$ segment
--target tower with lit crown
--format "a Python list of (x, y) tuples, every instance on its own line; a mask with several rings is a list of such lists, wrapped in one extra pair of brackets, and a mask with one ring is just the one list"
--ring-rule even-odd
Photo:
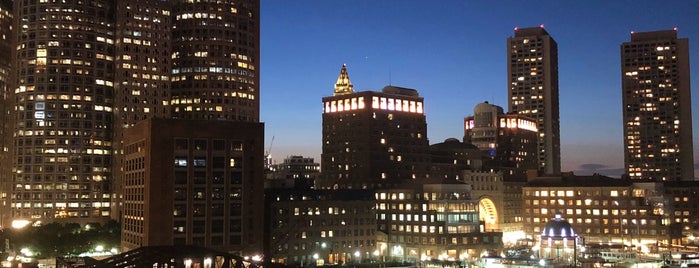
[(390, 86), (384, 87), (381, 92), (372, 91), (354, 92), (346, 67), (343, 65), (335, 87), (334, 96), (323, 97), (323, 140), (321, 162), (323, 168), (321, 178), (317, 184), (322, 188), (342, 188), (367, 189), (387, 186), (411, 180), (424, 179), (428, 172), (427, 168), (429, 159), (426, 122), (422, 97), (413, 89)]
[(340, 74), (335, 85), (335, 87), (334, 96), (346, 94), (350, 94), (354, 92), (352, 83), (351, 82), (348, 73), (347, 74), (346, 64), (343, 64)]
[(691, 101), (688, 38), (677, 38), (677, 30), (631, 33), (631, 42), (626, 42), (621, 45), (622, 93), (624, 133), (624, 160), (627, 174), (633, 179), (672, 181), (677, 180), (694, 180)]

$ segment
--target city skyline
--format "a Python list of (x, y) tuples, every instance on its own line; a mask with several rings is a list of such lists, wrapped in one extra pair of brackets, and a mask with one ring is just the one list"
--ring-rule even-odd
[[(558, 41), (562, 171), (587, 171), (580, 174), (596, 172), (617, 175), (623, 172), (623, 155), (620, 58), (619, 46), (628, 40), (631, 32), (678, 29), (678, 37), (690, 39), (690, 58), (698, 48), (695, 39), (699, 34), (699, 25), (693, 22), (691, 13), (699, 8), (699, 3), (674, 1), (669, 3), (646, 1), (638, 2), (586, 2), (561, 3), (546, 1), (536, 3), (504, 2), (494, 8), (483, 1), (467, 2), (448, 1), (437, 5), (424, 6), (419, 1), (351, 2), (302, 1), (292, 4), (263, 0), (261, 4), (261, 93), (261, 119), (266, 125), (265, 150), (270, 150), (276, 162), (289, 155), (302, 155), (320, 159), (322, 97), (330, 96), (339, 68), (345, 63), (356, 91), (377, 90), (389, 84), (417, 89), (425, 99), (429, 139), (431, 144), (442, 142), (447, 138), (463, 136), (462, 122), (475, 104), (485, 101), (504, 107), (507, 103), (507, 71), (506, 56), (507, 38), (512, 36), (514, 27), (530, 27), (542, 25)], [(690, 68), (692, 79), (697, 84), (696, 68)], [(691, 58), (690, 66), (697, 65), (696, 56)]]

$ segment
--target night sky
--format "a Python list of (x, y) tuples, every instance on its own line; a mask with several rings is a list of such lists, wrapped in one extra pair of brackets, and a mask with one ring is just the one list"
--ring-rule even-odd
[[(536, 27), (542, 24), (558, 43), (562, 170), (585, 174), (594, 172), (617, 175), (623, 172), (623, 155), (620, 58), (620, 44), (630, 40), (630, 32), (665, 30), (677, 27), (679, 37), (690, 39), (690, 63), (693, 89), (699, 85), (699, 1), (482, 1), (460, 0), (423, 1), (405, 0), (261, 0), (261, 119), (266, 125), (265, 147), (270, 150), (276, 162), (280, 162), (288, 155), (301, 155), (315, 158), (319, 163), (321, 150), (322, 97), (331, 95), (342, 64), (346, 64), (355, 91), (378, 90), (389, 84), (417, 89), (425, 101), (430, 144), (441, 142), (450, 137), (461, 139), (463, 135), (463, 117), (472, 115), (475, 104), (486, 101), (507, 109), (506, 39), (513, 35), (514, 27)], [(699, 135), (694, 131), (695, 162), (699, 162)], [(693, 106), (693, 127), (699, 129), (699, 110)], [(699, 94), (692, 90), (692, 102), (696, 105)]]

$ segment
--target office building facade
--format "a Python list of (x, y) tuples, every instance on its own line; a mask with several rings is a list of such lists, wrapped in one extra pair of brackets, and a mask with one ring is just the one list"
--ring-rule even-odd
[(557, 43), (542, 26), (530, 28), (515, 28), (514, 36), (507, 38), (508, 98), (508, 111), (534, 119), (538, 130), (538, 169), (547, 174), (560, 174), (560, 133), (559, 110), (558, 61)]
[(416, 90), (392, 86), (385, 86), (381, 92), (370, 91), (354, 92), (345, 67), (343, 65), (333, 96), (323, 97), (323, 140), (321, 162), (323, 173), (319, 186), (323, 188), (345, 188), (362, 189), (386, 186), (408, 180), (420, 179), (426, 177), (429, 159), (426, 122), (423, 101)]
[(386, 235), (386, 239), (378, 241), (379, 253), (390, 260), (411, 262), (437, 260), (457, 260), (467, 262), (471, 261), (473, 257), (487, 255), (502, 248), (502, 232), (495, 230), (486, 230), (479, 216), (478, 200), (471, 197), (469, 185), (458, 182), (438, 184), (419, 184), (407, 185), (390, 189), (380, 189), (376, 191), (376, 214), (378, 230)]
[(292, 266), (313, 266), (368, 263), (380, 260), (382, 256), (374, 253), (378, 250), (377, 243), (376, 220), (374, 196), (374, 192), (370, 190), (350, 190), (346, 189), (334, 190), (288, 189), (276, 188), (266, 190), (268, 220), (267, 225), (267, 245), (265, 255), (273, 262), (286, 264)]
[(124, 151), (124, 189), (122, 233), (122, 250), (126, 251), (143, 246), (170, 245), (196, 245), (249, 256), (261, 255), (263, 247), (263, 220), (264, 208), (263, 169), (263, 151), (264, 127), (262, 123), (201, 120), (157, 119), (148, 119), (137, 124), (125, 132)]
[(626, 172), (633, 179), (668, 181), (679, 180), (694, 180), (691, 102), (688, 38), (677, 38), (677, 30), (631, 33), (631, 41), (623, 43), (621, 47), (622, 99), (623, 106), (624, 156)]

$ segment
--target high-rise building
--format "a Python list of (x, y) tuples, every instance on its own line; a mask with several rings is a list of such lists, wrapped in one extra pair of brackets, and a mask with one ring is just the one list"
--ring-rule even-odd
[(502, 171), (505, 177), (526, 177), (526, 170), (537, 169), (537, 122), (527, 117), (519, 114), (504, 114), (503, 109), (499, 106), (484, 102), (475, 106), (474, 115), (464, 118), (464, 141), (475, 145), (489, 157), (484, 167)]
[[(128, 127), (137, 120), (147, 119), (124, 131), (123, 153), (123, 205), (122, 248), (127, 249), (141, 246), (193, 244), (243, 254), (261, 254), (263, 241), (264, 191), (263, 125), (259, 121), (259, 0), (234, 1), (173, 1), (147, 5), (138, 1), (124, 7), (124, 12), (134, 18), (119, 22), (118, 34), (122, 34), (120, 52), (131, 56), (128, 61), (121, 57), (122, 69), (131, 66), (132, 70), (122, 72), (126, 77), (135, 75), (139, 78), (121, 84), (127, 111), (120, 119), (123, 127)], [(167, 116), (169, 104), (171, 119), (158, 119)], [(175, 174), (164, 177), (159, 174)], [(141, 118), (127, 118), (133, 115)], [(160, 83), (169, 79), (170, 83)]]
[(122, 229), (122, 249), (129, 250), (144, 246), (169, 245), (194, 245), (212, 248), (227, 252), (255, 255), (262, 253), (264, 224), (263, 153), (264, 127), (263, 123), (202, 120), (163, 119), (147, 119), (126, 130), (124, 140), (124, 201)]
[[(2, 60), (9, 58), (13, 61), (9, 103), (11, 119), (1, 123), (12, 122), (5, 137), (13, 137), (14, 151), (10, 157), (0, 154), (0, 171), (7, 169), (11, 177), (5, 180), (11, 187), (11, 218), (16, 219), (50, 221), (61, 219), (74, 222), (92, 222), (120, 218), (124, 165), (124, 133), (138, 122), (149, 118), (167, 118), (259, 122), (259, 0), (221, 1), (181, 1), (135, 0), (114, 1), (98, 0), (87, 3), (72, 1), (14, 1), (16, 39), (10, 49), (1, 49), (0, 53), (12, 52), (12, 57), (0, 57), (0, 84), (4, 84)], [(10, 13), (0, 8), (2, 25)], [(1, 28), (2, 38), (9, 37), (6, 26)]]
[(9, 207), (7, 200), (11, 186), (11, 165), (6, 164), (11, 155), (11, 122), (10, 124), (11, 115), (8, 104), (10, 94), (9, 87), (10, 81), (12, 44), (11, 44), (13, 28), (12, 11), (12, 1), (8, 0), (0, 0), (0, 216), (0, 228), (5, 226), (4, 217)]
[(12, 159), (12, 183), (11, 206), (13, 219), (36, 220), (62, 220), (74, 222), (91, 222), (109, 219), (110, 213), (113, 123), (115, 68), (114, 1), (97, 0), (88, 2), (72, 1), (14, 1), (15, 26), (17, 30), (13, 69), (11, 73), (13, 83), (11, 100), (12, 104), (14, 147)]
[(385, 86), (381, 92), (370, 91), (354, 92), (345, 66), (343, 66), (333, 96), (323, 98), (323, 140), (321, 162), (323, 169), (319, 187), (362, 189), (380, 187), (405, 181), (425, 178), (429, 159), (426, 120), (423, 105), (423, 99), (416, 90), (392, 86)]
[(259, 39), (259, 0), (239, 0), (235, 1), (177, 1), (173, 3), (172, 60), (172, 100), (173, 118), (259, 122), (259, 56), (260, 52)]
[(538, 132), (538, 169), (547, 174), (560, 174), (560, 143), (559, 108), (558, 64), (557, 43), (542, 26), (529, 28), (515, 28), (514, 36), (507, 39), (508, 96), (509, 103), (508, 108), (509, 112), (526, 116), (536, 120)]
[(631, 42), (626, 42), (621, 45), (622, 94), (623, 110), (625, 161), (626, 172), (633, 179), (656, 180), (670, 181), (675, 180), (694, 180), (690, 79), (688, 38), (677, 38), (677, 30), (631, 33)]
[(123, 195), (121, 188), (123, 162), (123, 132), (137, 122), (149, 118), (170, 118), (170, 112), (169, 103), (170, 99), (171, 47), (170, 43), (171, 35), (170, 2), (158, 0), (121, 0), (116, 2), (116, 47), (115, 66), (116, 72), (114, 122), (114, 161), (113, 176), (114, 202), (112, 206), (112, 218), (119, 219), (120, 205), (119, 201)]

